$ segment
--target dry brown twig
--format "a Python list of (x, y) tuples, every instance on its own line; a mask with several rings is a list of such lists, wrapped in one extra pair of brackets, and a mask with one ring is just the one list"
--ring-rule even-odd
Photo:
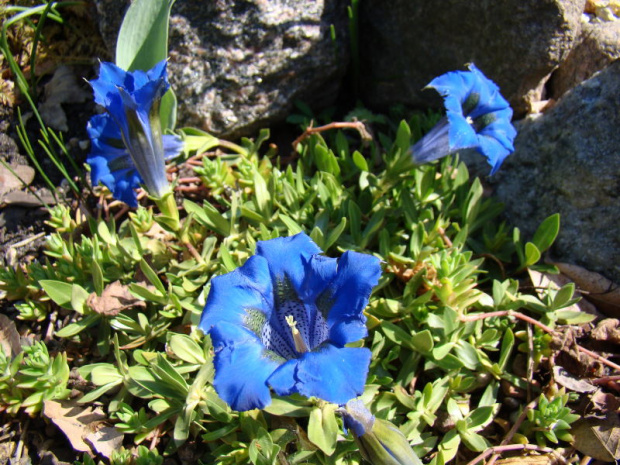
[(358, 131), (363, 142), (365, 143), (371, 141), (372, 137), (366, 128), (365, 124), (360, 121), (354, 121), (350, 122), (333, 122), (323, 126), (315, 127), (312, 126), (313, 122), (311, 122), (304, 132), (292, 143), (293, 150), (296, 150), (298, 145), (304, 140), (312, 135), (334, 129), (354, 129)]

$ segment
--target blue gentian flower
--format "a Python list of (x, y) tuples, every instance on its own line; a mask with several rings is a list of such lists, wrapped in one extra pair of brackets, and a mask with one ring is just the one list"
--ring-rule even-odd
[(179, 137), (162, 134), (159, 112), (160, 100), (169, 87), (166, 75), (166, 61), (162, 61), (149, 71), (125, 71), (112, 63), (101, 63), (99, 78), (90, 82), (94, 91), (95, 101), (106, 109), (106, 114), (94, 116), (89, 122), (87, 129), (92, 142), (92, 148), (87, 160), (92, 170), (92, 181), (95, 185), (101, 182), (109, 188), (115, 197), (131, 206), (138, 206), (134, 190), (142, 182), (151, 196), (160, 198), (170, 190), (165, 171), (165, 159), (176, 156), (182, 149), (182, 143)]
[(463, 149), (474, 149), (486, 157), (492, 168), (491, 175), (497, 171), (506, 157), (515, 150), (513, 144), (517, 132), (511, 123), (513, 112), (508, 103), (500, 94), (498, 86), (488, 78), (471, 63), (468, 71), (449, 72), (432, 80), (428, 86), (437, 90), (443, 96), (446, 115), (434, 128), (411, 148), (414, 163), (420, 164), (435, 160)]
[(298, 393), (308, 397), (314, 396), (336, 404), (344, 404), (363, 392), (371, 355), (367, 348), (344, 347), (367, 336), (364, 311), (373, 287), (377, 284), (381, 271), (378, 259), (370, 255), (347, 251), (338, 259), (325, 257), (318, 246), (304, 232), (291, 237), (258, 242), (255, 254), (241, 267), (230, 273), (214, 278), (199, 327), (211, 336), (215, 351), (215, 371), (214, 386), (219, 395), (236, 411), (244, 411), (269, 405), (271, 401), (270, 388), (282, 396)]

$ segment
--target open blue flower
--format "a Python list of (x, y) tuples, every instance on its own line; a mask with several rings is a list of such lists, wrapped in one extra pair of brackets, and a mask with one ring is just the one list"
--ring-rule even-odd
[(411, 148), (414, 163), (420, 164), (435, 160), (462, 149), (474, 149), (486, 157), (492, 168), (491, 175), (497, 171), (506, 157), (515, 150), (513, 144), (517, 132), (511, 123), (512, 111), (507, 101), (502, 97), (496, 84), (487, 78), (471, 63), (468, 71), (449, 72), (432, 80), (428, 86), (437, 90), (443, 96), (446, 115), (434, 128)]
[(219, 395), (235, 410), (242, 411), (268, 406), (271, 401), (270, 387), (279, 395), (301, 394), (308, 397), (313, 396), (338, 404), (344, 404), (363, 392), (371, 355), (369, 349), (344, 347), (349, 343), (359, 340), (367, 335), (363, 311), (381, 273), (379, 261), (374, 256), (346, 251), (339, 260), (322, 256), (320, 248), (304, 233), (290, 237), (258, 242), (255, 254), (241, 267), (230, 273), (214, 278), (199, 327), (211, 336), (215, 350), (215, 374), (214, 385)]
[(170, 190), (165, 171), (165, 159), (175, 156), (182, 150), (182, 142), (176, 136), (162, 135), (159, 113), (160, 101), (169, 86), (166, 75), (166, 61), (162, 61), (149, 71), (136, 71), (130, 72), (123, 70), (112, 63), (101, 63), (99, 78), (90, 82), (94, 92), (95, 101), (106, 109), (107, 114), (94, 116), (89, 122), (87, 129), (92, 142), (92, 148), (87, 160), (92, 169), (92, 184), (104, 183), (113, 193), (114, 197), (123, 201), (132, 206), (137, 206), (137, 201), (133, 189), (143, 182), (150, 195), (160, 198)]

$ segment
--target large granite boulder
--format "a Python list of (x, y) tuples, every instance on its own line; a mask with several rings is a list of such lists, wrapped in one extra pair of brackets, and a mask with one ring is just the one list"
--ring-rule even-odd
[[(232, 137), (254, 133), (256, 129), (286, 119), (297, 98), (313, 106), (325, 106), (335, 101), (348, 61), (348, 46), (346, 0), (214, 0), (198, 2), (190, 0), (177, 0), (173, 6), (170, 26), (169, 63), (170, 80), (179, 101), (178, 124), (202, 128), (220, 136)], [(95, 0), (99, 17), (99, 25), (109, 47), (113, 47), (124, 9), (128, 2), (124, 0)], [(332, 40), (332, 27), (336, 33)]]
[(620, 20), (608, 21), (593, 20), (595, 21), (583, 21), (581, 32), (576, 43), (564, 61), (553, 74), (549, 82), (550, 98), (559, 99), (564, 93), (590, 77), (616, 59), (620, 57)]
[(584, 10), (585, 0), (515, 0), (493, 1), (449, 0), (394, 0), (387, 2), (380, 0), (366, 0), (360, 3), (361, 70), (363, 98), (369, 106), (383, 108), (398, 103), (425, 105), (429, 102), (421, 90), (434, 77), (449, 71), (463, 68), (464, 64), (472, 62), (498, 84), (517, 112), (522, 114), (529, 109), (529, 103), (540, 99), (544, 84), (549, 75), (563, 60), (569, 52), (580, 30), (580, 17)]
[(496, 195), (505, 203), (508, 220), (522, 230), (527, 238), (531, 238), (536, 228), (545, 217), (557, 212), (561, 215), (560, 234), (552, 252), (553, 259), (578, 265), (599, 273), (620, 284), (620, 229), (617, 222), (620, 217), (620, 132), (618, 128), (620, 101), (620, 60), (611, 65), (565, 94), (555, 107), (533, 119), (524, 121), (520, 126), (516, 142), (516, 151), (490, 180), (496, 187)]

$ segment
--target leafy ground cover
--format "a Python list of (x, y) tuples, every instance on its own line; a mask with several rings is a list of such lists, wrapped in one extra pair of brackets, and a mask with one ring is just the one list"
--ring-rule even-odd
[(586, 455), (605, 462), (616, 458), (617, 365), (605, 358), (617, 342), (617, 320), (597, 321), (575, 294), (575, 284), (557, 280), (558, 269), (542, 260), (558, 233), (561, 219), (554, 214), (528, 239), (501, 219), (502, 208), (456, 156), (412, 169), (402, 167), (412, 145), (432, 129), (440, 115), (401, 112), (387, 117), (356, 108), (344, 121), (311, 128), (312, 113), (302, 105), (288, 121), (298, 125), (292, 147), (271, 143), (268, 129), (233, 144), (194, 129), (183, 129), (184, 155), (167, 166), (181, 225), (171, 229), (170, 217), (160, 214), (143, 191), (138, 194), (139, 205), (135, 210), (112, 198), (108, 190), (71, 177), (82, 200), (62, 201), (50, 208), (42, 256), (0, 269), (0, 287), (5, 315), (0, 315), (0, 446), (0, 461), (15, 463), (134, 464), (171, 463), (272, 464), (358, 464), (363, 462), (352, 433), (344, 430), (338, 405), (297, 395), (276, 397), (266, 409), (235, 412), (215, 392), (212, 340), (197, 328), (213, 278), (237, 269), (255, 253), (257, 242), (305, 232), (330, 257), (338, 257), (348, 250), (373, 255), (382, 262), (382, 275), (365, 311), (369, 336), (356, 344), (373, 352), (362, 400), (378, 420), (386, 420), (400, 429), (424, 464), (496, 462), (508, 454), (539, 463), (578, 462)]

